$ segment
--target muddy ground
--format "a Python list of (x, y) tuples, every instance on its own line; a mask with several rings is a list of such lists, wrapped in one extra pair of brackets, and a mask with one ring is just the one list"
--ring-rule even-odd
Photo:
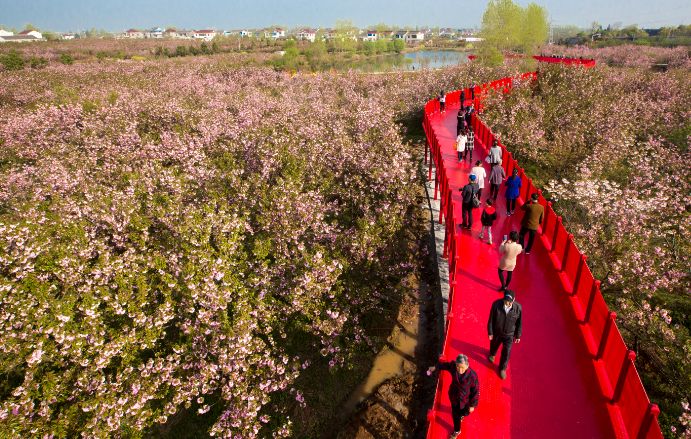
[[(439, 348), (437, 301), (439, 297), (438, 277), (435, 262), (433, 239), (430, 235), (430, 217), (421, 208), (417, 228), (419, 233), (418, 266), (407, 280), (418, 287), (409, 289), (416, 293), (406, 295), (398, 315), (398, 322), (393, 331), (385, 348), (398, 353), (402, 362), (398, 374), (381, 383), (372, 394), (359, 404), (355, 413), (341, 430), (330, 436), (340, 439), (359, 438), (425, 438), (427, 425), (426, 414), (433, 401), (436, 383), (435, 377), (429, 377), (424, 373), (428, 367), (434, 364), (438, 356)], [(397, 348), (401, 336), (416, 338), (417, 342), (413, 352), (407, 353)], [(419, 205), (426, 203), (426, 197), (422, 188), (419, 197)]]

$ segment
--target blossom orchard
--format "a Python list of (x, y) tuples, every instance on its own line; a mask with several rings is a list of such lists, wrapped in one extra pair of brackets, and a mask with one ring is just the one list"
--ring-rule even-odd
[(420, 75), (416, 80), (402, 76), (372, 77), (345, 75), (290, 76), (265, 69), (231, 70), (211, 61), (180, 62), (52, 65), (39, 72), (1, 73), (0, 97), (7, 105), (0, 118), (0, 321), (0, 437), (109, 437), (124, 431), (145, 431), (182, 411), (213, 417), (210, 435), (222, 437), (289, 436), (292, 426), (289, 408), (270, 404), (274, 395), (291, 395), (296, 405), (310, 403), (294, 385), (298, 375), (308, 372), (315, 351), (335, 367), (346, 366), (353, 353), (372, 344), (361, 323), (363, 315), (381, 312), (390, 282), (410, 269), (404, 258), (389, 250), (415, 197), (416, 165), (395, 118), (413, 112), (433, 89), (488, 72), (481, 69)]

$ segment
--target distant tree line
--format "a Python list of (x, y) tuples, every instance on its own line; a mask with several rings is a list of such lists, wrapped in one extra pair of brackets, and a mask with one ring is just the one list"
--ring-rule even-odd
[(555, 43), (571, 45), (586, 44), (592, 47), (604, 47), (625, 44), (632, 44), (669, 47), (676, 46), (691, 46), (691, 25), (680, 25), (676, 27), (664, 27), (657, 29), (642, 29), (635, 25), (622, 27), (615, 25), (604, 27), (598, 23), (593, 23), (590, 29), (586, 30), (570, 28), (570, 32), (555, 37)]

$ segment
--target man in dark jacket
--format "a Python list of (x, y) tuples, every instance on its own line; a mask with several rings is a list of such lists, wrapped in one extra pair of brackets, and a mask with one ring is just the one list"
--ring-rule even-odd
[(479, 188), (476, 175), (472, 174), (469, 177), (469, 183), (459, 190), (462, 192), (462, 228), (471, 229), (472, 225), (472, 210), (477, 207), (474, 205), (473, 198), (478, 197)]
[(500, 360), (499, 369), (499, 374), (502, 379), (506, 379), (506, 371), (510, 355), (512, 344), (520, 342), (522, 330), (522, 308), (520, 304), (515, 301), (515, 294), (512, 290), (507, 289), (504, 294), (504, 298), (495, 301), (492, 305), (489, 316), (488, 325), (488, 333), (490, 344), (489, 361), (494, 363), (496, 353), (500, 345), (503, 347)]
[[(530, 254), (536, 233), (538, 228), (542, 222), (544, 211), (544, 207), (538, 203), (538, 194), (534, 193), (531, 197), (531, 201), (523, 205), (522, 208), (525, 213), (521, 224), (520, 237), (520, 243), (525, 249), (526, 254)], [(526, 232), (529, 235), (527, 247), (524, 244), (524, 239)]]
[(478, 404), (479, 398), (479, 384), (476, 372), (469, 368), (469, 363), (467, 355), (459, 354), (455, 361), (447, 362), (438, 362), (436, 366), (433, 366), (428, 369), (428, 375), (437, 370), (447, 370), (451, 375), (451, 383), (449, 387), (449, 394), (452, 410), (452, 415), (454, 431), (450, 438), (456, 438), (460, 433), (462, 419), (474, 411)]

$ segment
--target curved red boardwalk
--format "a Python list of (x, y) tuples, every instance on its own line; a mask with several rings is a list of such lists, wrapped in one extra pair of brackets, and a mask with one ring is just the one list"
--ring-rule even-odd
[[(531, 255), (520, 255), (510, 287), (516, 292), (516, 300), (523, 305), (523, 339), (513, 348), (506, 380), (501, 380), (486, 358), (488, 354), (487, 320), (491, 303), (504, 295), (497, 291), (499, 284), (497, 269), (499, 244), (503, 235), (520, 228), (521, 213), (506, 217), (502, 186), (497, 207), (500, 216), (493, 227), (494, 245), (479, 240), (481, 209), (475, 209), (472, 232), (463, 231), (461, 236), (459, 278), (450, 309), (453, 314), (448, 332), (450, 340), (445, 354), (450, 359), (461, 353), (468, 355), (471, 367), (477, 372), (480, 382), (480, 402), (477, 410), (463, 421), (463, 438), (610, 438), (615, 436), (607, 412), (607, 403), (601, 391), (577, 322), (566, 301), (557, 296), (564, 295), (559, 278), (551, 267), (549, 256), (537, 238)], [(454, 147), (457, 106), (440, 116), (438, 112), (431, 120), (442, 147), (442, 153), (453, 199), (457, 201), (454, 217), (461, 218), (459, 188), (467, 182), (471, 166), (468, 162), (458, 163)], [(444, 391), (441, 418), (429, 437), (447, 437), (451, 432), (450, 405)], [(474, 159), (484, 159), (486, 155), (480, 142), (476, 142)], [(482, 195), (483, 203), (490, 191), (486, 188)], [(442, 373), (442, 379), (446, 381), (447, 373)]]
[[(506, 217), (503, 185), (497, 200), (498, 219), (493, 226), (494, 245), (479, 240), (481, 209), (474, 209), (473, 229), (469, 232), (458, 227), (461, 214), (459, 189), (467, 182), (471, 163), (458, 161), (454, 147), (459, 96), (457, 91), (447, 102), (447, 112), (439, 114), (433, 101), (427, 104), (425, 127), (437, 169), (446, 229), (451, 279), (450, 303), (443, 357), (448, 361), (460, 353), (467, 354), (480, 382), (480, 401), (476, 411), (463, 421), (461, 438), (660, 438), (656, 406), (650, 404), (633, 364), (634, 355), (628, 352), (613, 320), (608, 324), (608, 310), (599, 292), (599, 284), (592, 276), (582, 256), (550, 207), (546, 208), (545, 233), (537, 235), (531, 254), (520, 254), (510, 287), (523, 307), (523, 335), (520, 343), (513, 346), (506, 380), (500, 379), (494, 366), (487, 359), (489, 344), (486, 327), (491, 302), (501, 297), (497, 272), (499, 242), (512, 230), (519, 230), (522, 214), (518, 207), (514, 216)], [(434, 407), (429, 416), (428, 438), (447, 438), (453, 429), (447, 393), (450, 376), (441, 371)], [(483, 163), (490, 134), (477, 129), (473, 162), (480, 159), (489, 175), (489, 166)], [(521, 172), (523, 183), (519, 205), (534, 191), (528, 178)], [(506, 151), (504, 166), (511, 169), (517, 166)], [(489, 192), (487, 180), (482, 195), (483, 206)], [(481, 128), (481, 123), (475, 119), (473, 126)]]

